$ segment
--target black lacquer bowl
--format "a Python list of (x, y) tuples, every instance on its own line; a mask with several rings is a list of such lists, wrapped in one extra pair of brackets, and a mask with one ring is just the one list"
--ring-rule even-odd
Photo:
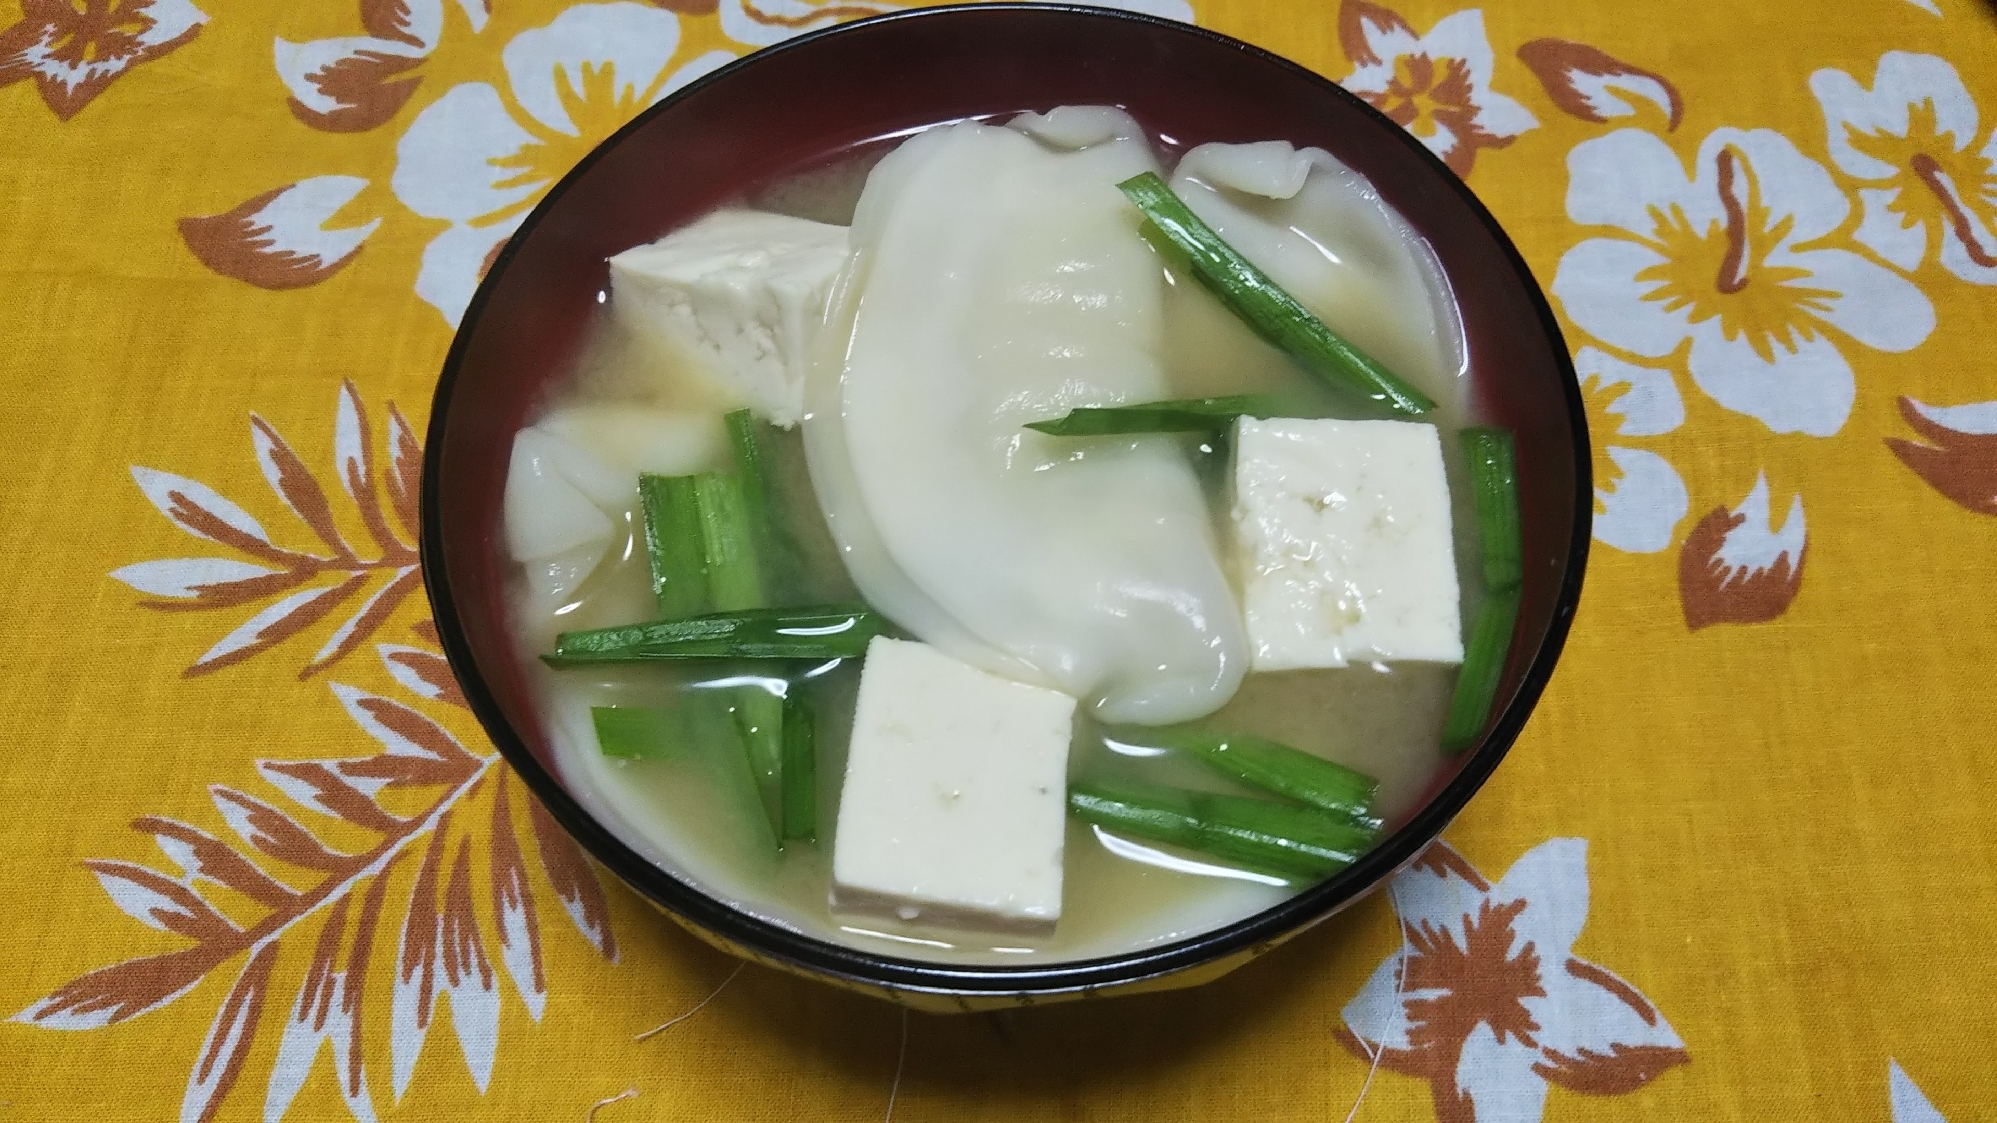
[[(795, 39), (744, 58), (664, 99), (595, 150), (542, 200), (497, 258), (471, 303), (442, 372), (430, 422), (422, 492), (422, 566), (449, 662), (487, 733), (552, 813), (596, 858), (696, 934), (740, 956), (928, 1009), (965, 1010), (1198, 983), (1218, 976), (1366, 894), (1431, 842), (1482, 785), (1515, 739), (1552, 672), (1581, 591), (1592, 507), (1589, 448), (1579, 387), (1554, 319), (1529, 270), (1490, 214), (1452, 173), (1397, 125), (1328, 80), (1259, 49), (1191, 26), (1122, 12), (1050, 5), (983, 4), (895, 13)], [(642, 858), (591, 817), (564, 787), (508, 632), (501, 512), (512, 438), (549, 382), (569, 368), (607, 278), (606, 257), (659, 236), (731, 197), (835, 158), (871, 140), (950, 120), (1067, 105), (1116, 104), (1180, 145), (1279, 138), (1326, 149), (1367, 177), (1435, 248), (1461, 305), (1481, 414), (1517, 433), (1526, 567), (1522, 607), (1497, 706), (1481, 743), (1445, 768), (1419, 805), (1357, 864), (1269, 910), (1194, 938), (1115, 957), (1014, 967), (946, 965), (880, 955), (803, 936), (736, 910)]]

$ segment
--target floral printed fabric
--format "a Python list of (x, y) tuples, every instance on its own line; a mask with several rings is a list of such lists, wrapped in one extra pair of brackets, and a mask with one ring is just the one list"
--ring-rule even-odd
[(1206, 988), (990, 1017), (911, 1020), (877, 1002), (753, 969), (670, 1035), (638, 1037), (707, 998), (734, 968), (593, 868), (490, 753), (443, 666), (415, 567), (415, 491), (425, 407), (452, 329), (495, 250), (566, 167), (641, 108), (743, 53), (888, 5), (848, 0), (358, 0), (310, 5), (163, 0), (0, 0), (0, 288), (7, 298), (1, 592), (0, 704), (15, 761), (1, 772), (0, 1113), (43, 1119), (570, 1119), (619, 1119), (877, 1119), (913, 1120), (1345, 1118), (1426, 1120), (1703, 1119), (1774, 1113), (1906, 1123), (1979, 1118), (1997, 1086), (1974, 1043), (1997, 1031), (1993, 953), (1996, 702), (1985, 681), (1997, 616), (1997, 114), (1997, 15), (1985, 0), (1853, 0), (1821, 14), (1766, 0), (1717, 7), (1391, 0), (1134, 0), (1126, 6), (1240, 35), (1340, 81), (1425, 143), (1488, 202), (1547, 288), (1576, 360), (1595, 444), (1596, 526), (1586, 600), (1558, 676), (1513, 756), (1440, 843), (1374, 898)]

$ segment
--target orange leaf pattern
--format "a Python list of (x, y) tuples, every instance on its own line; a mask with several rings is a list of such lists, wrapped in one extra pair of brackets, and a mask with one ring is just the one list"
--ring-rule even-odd
[(329, 278), (351, 263), (380, 222), (379, 218), (358, 226), (329, 228), (326, 224), (367, 185), (367, 180), (349, 176), (319, 176), (263, 192), (220, 214), (182, 218), (178, 224), (179, 234), (191, 253), (212, 271), (266, 289), (278, 291), (312, 286)]
[[(143, 602), (147, 607), (169, 610), (215, 610), (260, 603), (261, 607), (194, 661), (187, 675), (206, 674), (253, 657), (300, 634), (344, 608), (350, 611), (298, 673), (306, 679), (343, 660), (379, 631), (421, 585), (413, 539), (420, 453), (408, 424), (391, 404), (387, 435), (391, 460), (386, 478), (377, 476), (365, 409), (350, 381), (341, 386), (335, 429), (335, 472), (373, 544), (372, 557), (360, 553), (342, 536), (328, 492), (274, 426), (251, 414), (252, 445), (264, 478), (277, 499), (323, 546), (323, 553), (278, 546), (260, 523), (236, 504), (196, 481), (134, 465), (132, 477), (154, 506), (188, 533), (230, 547), (248, 559), (205, 557), (139, 562), (113, 571), (109, 576), (158, 599)], [(387, 510), (394, 509), (401, 533), (389, 526)]]
[(1667, 115), (1669, 129), (1675, 130), (1683, 116), (1684, 104), (1676, 87), (1662, 75), (1630, 65), (1592, 46), (1561, 39), (1546, 38), (1528, 42), (1519, 49), (1518, 56), (1540, 81), (1557, 107), (1573, 116), (1596, 124), (1637, 113), (1632, 98), (1646, 100)]
[[(179, 820), (144, 815), (132, 827), (153, 837), (180, 876), (126, 861), (85, 861), (117, 908), (146, 924), (191, 942), (177, 951), (129, 960), (87, 973), (16, 1014), (14, 1021), (55, 1029), (91, 1029), (120, 1022), (174, 1002), (227, 963), (243, 963), (190, 1069), (183, 1118), (211, 1119), (230, 1095), (251, 1056), (280, 947), (309, 939), (312, 952), (266, 1080), (266, 1115), (278, 1119), (300, 1091), (318, 1053), (330, 1046), (342, 1097), (357, 1121), (375, 1116), (362, 1045), (368, 965), (391, 902), (391, 878), (411, 853), (423, 855), (399, 908), (401, 936), (385, 1021), (396, 1100), (405, 1092), (440, 994), (451, 994), (451, 1015), (465, 1061), (481, 1090), (490, 1079), (498, 1029), (498, 970), (486, 950), (482, 928), (498, 931), (508, 975), (538, 1021), (547, 994), (538, 903), (518, 842), (513, 779), (494, 756), (473, 752), (431, 718), (400, 702), (335, 683), (335, 697), (378, 751), (349, 759), (257, 761), (257, 771), (279, 795), (301, 809), (367, 833), (378, 841), (354, 853), (334, 847), (297, 815), (268, 800), (219, 784), (211, 788), (216, 813), (244, 848)], [(615, 958), (606, 903), (593, 867), (564, 836), (557, 845), (543, 839), (541, 870), (581, 935), (606, 958)], [(209, 884), (229, 890), (261, 909), (255, 918), (233, 921), (203, 893)], [(410, 815), (391, 813), (377, 798), (390, 787), (424, 794), (425, 808)], [(221, 525), (246, 524), (249, 518), (231, 506), (214, 504)], [(491, 799), (489, 816), (453, 814), (479, 797)], [(486, 869), (470, 861), (475, 846), (494, 855)], [(527, 798), (537, 835), (545, 812)], [(416, 653), (441, 658), (421, 648), (394, 648), (382, 655)]]
[(1898, 402), (1901, 415), (1921, 439), (1917, 441), (1888, 437), (1884, 443), (1906, 465), (1943, 496), (1969, 512), (1997, 516), (1997, 401), (1956, 407), (1932, 407), (1902, 395)]
[(1696, 524), (1681, 548), (1679, 562), (1680, 599), (1687, 627), (1693, 631), (1720, 623), (1747, 624), (1772, 621), (1784, 613), (1800, 591), (1807, 545), (1802, 498), (1795, 497), (1779, 529), (1770, 522), (1769, 486), (1764, 473), (1737, 509), (1716, 508)]
[(357, 17), (366, 35), (295, 43), (279, 37), (273, 44), (273, 56), (280, 79), (291, 93), (286, 104), (300, 123), (325, 132), (349, 133), (370, 131), (390, 122), (417, 91), (421, 82), (420, 68), (441, 43), (445, 24), (444, 0), (361, 0)]

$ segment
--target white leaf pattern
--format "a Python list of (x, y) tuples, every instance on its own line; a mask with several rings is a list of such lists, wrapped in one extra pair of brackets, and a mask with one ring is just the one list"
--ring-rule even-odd
[(319, 284), (346, 266), (381, 224), (380, 216), (342, 227), (328, 224), (369, 185), (367, 178), (329, 175), (312, 177), (265, 191), (222, 213), (184, 217), (177, 224), (183, 241), (194, 256), (216, 273), (275, 292)]
[(316, 40), (298, 43), (279, 38), (273, 44), (273, 61), (280, 80), (298, 104), (314, 115), (325, 117), (361, 108), (350, 90), (342, 90), (332, 78), (342, 72), (380, 70), (392, 75), (414, 64), (428, 53), (426, 48), (392, 40), (361, 36)]
[(313, 658), (312, 663), (319, 664), (327, 662), (349, 643), (359, 628), (373, 617), (385, 598), (409, 592), (411, 576), (416, 573), (417, 567), (409, 566), (396, 569), (393, 576), (363, 602), (360, 607), (332, 633)]
[(394, 1097), (398, 1103), (407, 1091), (417, 1059), (434, 1016), (438, 990), (437, 966), (441, 947), (441, 932), (437, 904), (437, 867), (443, 846), (444, 829), (440, 820), (411, 892), (411, 902), (399, 942), (391, 998), (390, 1048)]
[[(281, 1123), (325, 1046), (330, 1044), (337, 1080), (350, 1115), (358, 1123), (375, 1123), (377, 1117), (366, 1087), (364, 1071), (356, 1082), (350, 1064), (353, 1023), (340, 1012), (348, 997), (346, 972), (336, 972), (324, 980), (325, 994), (314, 995), (309, 987), (303, 990), (285, 1026), (268, 1084), (264, 1112), (264, 1123)], [(353, 1087), (360, 1088), (357, 1096), (346, 1094)]]
[(295, 454), (287, 447), (280, 448), (281, 440), (269, 423), (256, 414), (250, 413), (253, 449), (261, 472), (271, 490), (300, 521), (312, 525), (314, 512), (302, 511), (294, 499), (294, 489), (299, 482), (287, 480), (285, 464), (279, 459), (295, 460)]
[(178, 558), (136, 563), (112, 571), (107, 575), (142, 593), (170, 599), (190, 599), (198, 596), (202, 587), (274, 575), (279, 571), (234, 559), (218, 558)]
[(191, 991), (202, 979), (196, 975), (183, 985), (169, 991), (142, 1005), (128, 1005), (110, 1002), (95, 1003), (82, 1007), (60, 1001), (58, 996), (51, 996), (26, 1007), (8, 1021), (61, 1031), (86, 1031), (99, 1029), (146, 1014), (170, 1004)]
[[(393, 644), (378, 644), (376, 648), (388, 673), (404, 688), (416, 695), (431, 700), (444, 698), (445, 692), (441, 685), (425, 677), (413, 668), (408, 660), (416, 658), (433, 659), (439, 658), (434, 653), (425, 649)], [(403, 655), (406, 659), (397, 659), (396, 655)]]
[(227, 657), (284, 634), (278, 630), (294, 615), (314, 608), (324, 599), (340, 594), (346, 586), (336, 585), (299, 591), (266, 606), (225, 636), (194, 662), (193, 669), (200, 669), (213, 665)]
[[(270, 760), (257, 760), (255, 765), (260, 775), (292, 801), (312, 811), (334, 818), (351, 818), (346, 814), (328, 803), (320, 785), (328, 786), (333, 792), (350, 796), (365, 803), (373, 803), (375, 794), (381, 789), (382, 781), (366, 778), (357, 779), (340, 773), (335, 767), (339, 761), (301, 762)], [(301, 769), (311, 769), (312, 780), (307, 779), (299, 773)], [(391, 820), (386, 825), (393, 825), (395, 821)]]
[(204, 1123), (211, 1119), (239, 1072), (242, 1057), (254, 1033), (277, 948), (272, 942), (255, 951), (219, 1010), (188, 1079), (181, 1108), (181, 1123)]
[(352, 382), (344, 382), (339, 393), (335, 424), (335, 456), (341, 486), (350, 498), (358, 498), (353, 484), (357, 478), (365, 485), (371, 474), (367, 447), (367, 437), (361, 421), (361, 407)]
[(370, 703), (404, 709), (400, 704), (344, 684), (332, 683), (331, 688), (352, 719), (391, 754), (441, 760), (445, 759), (430, 749), (388, 726), (369, 708)]
[(539, 964), (534, 960), (533, 945), (536, 937), (531, 928), (534, 921), (519, 893), (520, 882), (516, 881), (502, 890), (505, 894), (498, 917), (501, 959), (532, 1019), (538, 1022), (544, 1010), (546, 999), (545, 982), (538, 977)]
[(119, 861), (93, 860), (85, 863), (115, 905), (129, 916), (155, 929), (193, 935), (228, 927), (225, 921), (197, 895), (183, 884), (145, 867)]
[(213, 541), (222, 541), (206, 530), (198, 529), (187, 520), (186, 509), (189, 504), (204, 510), (226, 525), (247, 536), (268, 543), (268, 536), (258, 522), (239, 507), (201, 483), (184, 477), (132, 464), (130, 471), (135, 482), (153, 505), (164, 515), (189, 533)]
[(540, 934), (522, 853), (513, 821), (507, 783), (498, 784), (494, 801), (489, 872), (502, 961), (532, 1019), (539, 1022), (545, 1004), (546, 986), (541, 959)]
[(489, 1086), (495, 1059), (498, 1032), (499, 998), (496, 972), (484, 948), (475, 915), (471, 887), (470, 838), (462, 838), (444, 898), (439, 934), (443, 982), (447, 991), (454, 1031), (473, 1081), (482, 1094)]

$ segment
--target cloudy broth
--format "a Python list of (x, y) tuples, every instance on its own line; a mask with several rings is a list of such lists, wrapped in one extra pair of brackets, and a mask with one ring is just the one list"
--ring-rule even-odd
[[(808, 935), (884, 954), (939, 961), (1009, 963), (1093, 958), (1173, 942), (1260, 912), (1306, 886), (1225, 866), (1068, 820), (1062, 912), (1054, 935), (1033, 941), (850, 919), (830, 911), (832, 839), (860, 670), (858, 661), (713, 665), (697, 662), (550, 670), (537, 659), (562, 632), (625, 624), (655, 616), (640, 513), (633, 495), (605, 561), (560, 605), (516, 588), (514, 631), (565, 783), (584, 806), (630, 846), (668, 871), (753, 914)], [(1229, 703), (1206, 720), (1216, 728), (1267, 736), (1379, 778), (1378, 812), (1391, 825), (1411, 811), (1442, 765), (1437, 743), (1456, 674), (1455, 666), (1408, 663), (1249, 675)], [(591, 706), (672, 707), (691, 691), (746, 684), (804, 693), (818, 715), (818, 840), (774, 851), (738, 747), (688, 745), (662, 759), (614, 760), (597, 752)], [(1351, 406), (1253, 334), (1202, 288), (1173, 279), (1166, 293), (1167, 337), (1162, 357), (1174, 397), (1277, 392), (1311, 416), (1352, 415)], [(696, 415), (711, 422), (710, 452), (686, 471), (730, 469), (719, 417), (734, 406), (679, 360), (626, 327), (602, 305), (573, 371), (558, 381), (535, 420), (560, 411), (642, 408)], [(1327, 321), (1435, 397), (1451, 489), (1464, 620), (1473, 616), (1478, 588), (1466, 528), (1474, 526), (1454, 432), (1466, 423), (1458, 357), (1424, 343), (1391, 306), (1330, 308), (1299, 292)], [(814, 497), (799, 427), (772, 440), (772, 497), (796, 549), (771, 593), (774, 605), (858, 600)], [(1084, 707), (1078, 708), (1069, 774), (1229, 792), (1229, 784), (1191, 761), (1107, 741)], [(845, 224), (882, 146), (749, 194), (743, 204), (824, 222)], [(1211, 497), (1220, 542), (1226, 542), (1227, 451), (1223, 443), (1182, 438)]]

